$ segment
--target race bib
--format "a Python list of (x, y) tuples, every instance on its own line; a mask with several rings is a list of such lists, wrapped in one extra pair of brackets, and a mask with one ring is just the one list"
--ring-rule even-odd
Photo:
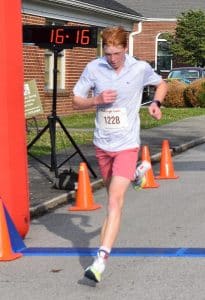
[(100, 109), (98, 113), (99, 119), (98, 117), (99, 123), (99, 127), (102, 129), (118, 129), (125, 128), (128, 126), (127, 113), (126, 108), (110, 108), (108, 109)]

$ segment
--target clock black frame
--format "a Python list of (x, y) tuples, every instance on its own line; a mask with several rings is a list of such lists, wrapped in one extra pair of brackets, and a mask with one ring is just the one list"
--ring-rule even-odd
[(70, 26), (42, 25), (23, 25), (23, 43), (33, 43), (41, 48), (52, 49), (56, 48), (61, 49), (71, 49), (74, 47), (97, 48), (97, 31), (98, 33), (97, 27), (93, 26)]

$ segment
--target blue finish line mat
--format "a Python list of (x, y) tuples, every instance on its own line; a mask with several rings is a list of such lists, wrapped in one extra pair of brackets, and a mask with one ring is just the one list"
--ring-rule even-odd
[[(68, 256), (72, 257), (81, 256), (95, 256), (98, 248), (84, 248), (72, 247), (68, 248), (64, 247), (27, 247), (21, 237), (18, 233), (14, 224), (11, 218), (6, 209), (5, 210), (5, 214), (12, 247), (13, 251), (17, 253), (21, 253), (25, 256)], [(205, 259), (205, 248), (190, 248), (186, 247), (174, 248), (142, 248), (129, 247), (125, 248), (113, 248), (110, 256), (121, 257), (182, 257), (191, 257), (195, 258), (204, 257)]]
[[(205, 248), (113, 248), (112, 253), (111, 251), (111, 256), (116, 257), (196, 257), (194, 258), (201, 257), (205, 257)], [(74, 248), (42, 247), (32, 247), (30, 248), (26, 248), (19, 251), (25, 256), (68, 256), (72, 257), (81, 256), (96, 256), (97, 248)]]

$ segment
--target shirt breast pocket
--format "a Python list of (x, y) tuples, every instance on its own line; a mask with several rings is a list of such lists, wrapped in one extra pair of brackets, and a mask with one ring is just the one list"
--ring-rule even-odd
[(98, 94), (102, 93), (103, 91), (113, 89), (111, 90), (116, 90), (116, 88), (114, 86), (113, 82), (110, 80), (103, 80), (105, 81), (96, 82), (95, 85), (95, 93)]

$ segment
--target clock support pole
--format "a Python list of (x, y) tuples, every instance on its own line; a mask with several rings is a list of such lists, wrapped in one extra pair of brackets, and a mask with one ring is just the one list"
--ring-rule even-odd
[[(52, 171), (54, 171), (55, 175), (55, 177), (58, 177), (58, 169), (73, 157), (74, 155), (79, 154), (83, 161), (87, 164), (88, 168), (94, 177), (94, 178), (98, 178), (96, 174), (89, 163), (84, 155), (64, 125), (59, 117), (56, 112), (57, 100), (57, 74), (58, 72), (57, 67), (57, 63), (58, 53), (63, 50), (58, 48), (53, 48), (52, 50), (54, 54), (53, 85), (53, 90), (52, 109), (51, 113), (52, 114), (47, 117), (48, 121), (46, 125), (27, 146), (28, 154), (39, 162), (46, 166), (47, 167)], [(56, 144), (56, 124), (58, 123), (73, 146), (75, 150), (75, 152), (58, 165), (57, 161)], [(29, 151), (31, 148), (41, 137), (48, 129), (50, 136), (51, 155), (50, 153), (50, 165), (49, 165), (45, 162), (39, 158), (30, 153)]]

